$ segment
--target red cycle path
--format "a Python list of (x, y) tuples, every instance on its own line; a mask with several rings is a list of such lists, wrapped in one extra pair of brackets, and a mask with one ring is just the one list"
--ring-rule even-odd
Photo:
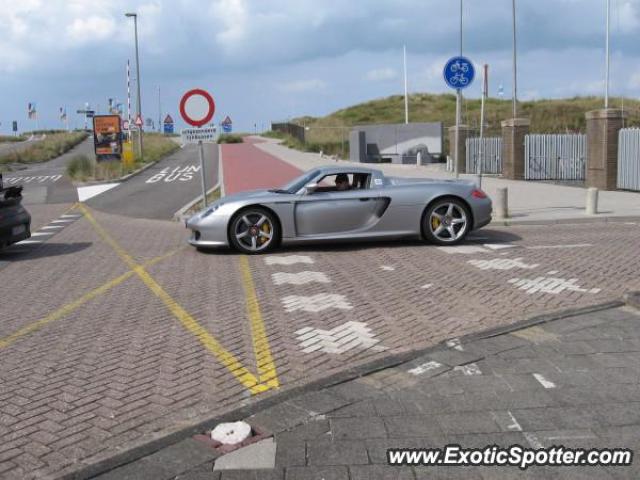
[(221, 148), (225, 196), (242, 191), (280, 187), (292, 179), (301, 174), (300, 170), (281, 160), (257, 148), (253, 143), (259, 143), (252, 139), (245, 138), (245, 143), (239, 144), (222, 144)]

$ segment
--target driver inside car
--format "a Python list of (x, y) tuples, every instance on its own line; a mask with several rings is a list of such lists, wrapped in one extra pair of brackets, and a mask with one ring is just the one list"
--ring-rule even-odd
[(349, 179), (347, 175), (348, 174), (338, 174), (336, 177), (335, 182), (337, 192), (338, 191), (345, 191), (350, 189)]

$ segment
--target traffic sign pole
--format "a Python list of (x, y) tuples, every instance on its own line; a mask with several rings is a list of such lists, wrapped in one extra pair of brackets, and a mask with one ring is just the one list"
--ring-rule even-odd
[(205, 172), (204, 149), (202, 140), (198, 141), (199, 146), (199, 150), (201, 169), (201, 173), (202, 173), (201, 177), (203, 196), (203, 208), (207, 207), (206, 189), (206, 185), (205, 178), (206, 177)]

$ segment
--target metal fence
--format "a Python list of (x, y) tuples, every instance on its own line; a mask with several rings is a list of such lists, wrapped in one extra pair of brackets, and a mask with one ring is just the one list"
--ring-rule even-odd
[[(482, 139), (483, 148), (482, 155), (482, 173), (489, 174), (502, 174), (502, 161), (501, 157), (502, 145), (502, 137), (486, 137)], [(466, 139), (466, 173), (477, 173), (478, 162), (481, 142), (479, 137), (474, 137)]]
[(585, 175), (587, 144), (586, 135), (582, 134), (531, 134), (525, 136), (525, 179), (530, 180), (585, 180)]
[(618, 170), (617, 187), (621, 189), (640, 191), (640, 128), (626, 128), (619, 131), (618, 160)]

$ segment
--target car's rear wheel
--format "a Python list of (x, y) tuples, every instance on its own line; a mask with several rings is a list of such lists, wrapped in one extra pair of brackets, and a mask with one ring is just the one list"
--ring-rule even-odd
[(280, 236), (279, 225), (272, 213), (262, 208), (256, 207), (251, 207), (240, 212), (232, 219), (229, 231), (229, 235), (231, 243), (238, 251), (248, 254), (254, 254), (266, 252), (276, 245)]
[(423, 217), (422, 224), (422, 231), (425, 238), (431, 242), (440, 245), (454, 245), (463, 241), (471, 227), (471, 216), (467, 206), (460, 200), (453, 198), (444, 198), (433, 203), (426, 211)]

